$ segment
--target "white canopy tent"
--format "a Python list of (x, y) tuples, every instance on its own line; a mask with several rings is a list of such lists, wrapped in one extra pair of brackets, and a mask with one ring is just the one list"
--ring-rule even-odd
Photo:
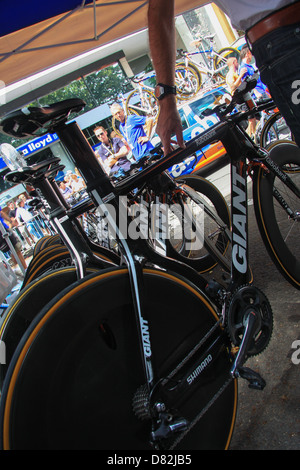
[[(7, 86), (41, 71), (103, 45), (127, 36), (134, 32), (144, 30), (147, 26), (147, 0), (51, 0), (51, 2), (40, 2), (40, 0), (3, 0), (1, 4), (0, 53), (0, 80)], [(176, 0), (176, 15), (209, 2), (203, 0)]]

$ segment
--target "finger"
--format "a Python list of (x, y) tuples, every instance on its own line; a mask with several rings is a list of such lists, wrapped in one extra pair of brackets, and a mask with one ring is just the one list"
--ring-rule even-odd
[(181, 130), (179, 130), (176, 135), (177, 139), (177, 143), (181, 148), (185, 148), (185, 142), (184, 144), (183, 134)]

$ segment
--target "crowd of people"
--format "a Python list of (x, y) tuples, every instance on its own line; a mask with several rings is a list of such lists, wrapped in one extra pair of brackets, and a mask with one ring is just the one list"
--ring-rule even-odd
[(114, 132), (109, 135), (107, 130), (102, 126), (97, 126), (94, 130), (94, 134), (100, 142), (100, 146), (95, 150), (96, 157), (106, 173), (110, 176), (120, 177), (130, 172), (133, 163), (139, 162), (153, 147), (150, 138), (154, 123), (152, 119), (137, 115), (126, 115), (124, 110), (120, 104), (114, 103), (110, 108), (112, 117), (119, 121), (119, 136)]
[[(257, 64), (260, 69), (263, 80), (259, 79), (253, 93), (257, 99), (272, 96), (286, 120), (299, 144), (299, 105), (291, 98), (299, 63), (299, 35), (294, 33), (298, 31), (300, 10), (298, 2), (294, 0), (274, 0), (268, 3), (268, 8), (257, 0), (251, 5), (243, 0), (230, 2), (223, 0), (216, 0), (217, 5), (230, 17), (235, 28), (246, 31), (247, 44), (241, 50), (241, 64), (234, 58), (230, 57), (227, 63), (229, 71), (226, 77), (226, 83), (231, 95), (246, 77), (253, 75), (253, 53)], [(171, 137), (175, 135), (179, 146), (184, 147), (181, 121), (177, 108), (174, 88), (175, 48), (174, 0), (170, 0), (167, 5), (159, 0), (149, 0), (148, 21), (150, 50), (158, 84), (163, 93), (158, 97), (160, 110), (156, 132), (160, 136), (165, 154), (171, 150)], [(107, 129), (98, 125), (93, 131), (100, 143), (95, 153), (100, 164), (108, 175), (118, 177), (129, 173), (133, 163), (138, 163), (153, 147), (150, 139), (153, 128), (153, 119), (142, 116), (127, 115), (120, 104), (114, 103), (111, 107), (112, 117), (119, 121), (119, 133), (109, 135)], [(17, 201), (11, 201), (7, 212), (0, 208), (0, 216), (3, 226), (9, 231), (15, 246), (19, 249), (18, 241), (30, 247), (48, 231), (45, 222), (29, 207), (27, 198), (20, 196)], [(71, 206), (79, 200), (77, 196), (85, 189), (85, 184), (77, 169), (73, 172), (68, 171), (59, 185), (60, 191)], [(252, 136), (255, 132), (257, 123), (256, 118), (251, 118), (248, 122), (247, 132)], [(6, 249), (4, 240), (2, 240), (2, 251)]]
[[(42, 210), (36, 209), (34, 201), (38, 202), (37, 199), (31, 197), (29, 193), (22, 193), (15, 200), (11, 200), (6, 207), (0, 207), (0, 221), (4, 231), (4, 236), (0, 230), (0, 251), (12, 260), (14, 266), (19, 263), (14, 256), (13, 251), (15, 251), (24, 269), (28, 268), (24, 256), (30, 256), (32, 253), (31, 249), (35, 246), (36, 242), (43, 237), (52, 233)], [(76, 167), (74, 173), (69, 170), (66, 174), (63, 181), (59, 183), (60, 189), (66, 199), (71, 205), (77, 201), (76, 197), (86, 186), (77, 168)], [(10, 243), (8, 243), (6, 234), (8, 235)]]
[(58, 185), (61, 192), (67, 203), (71, 206), (80, 200), (82, 196), (82, 194), (85, 190), (86, 186), (83, 179), (76, 167), (74, 171), (68, 170), (65, 175), (63, 180), (58, 181)]
[(5, 254), (11, 258), (14, 265), (19, 264), (13, 253), (9, 241), (10, 241), (24, 269), (28, 267), (27, 266), (24, 255), (29, 253), (39, 239), (51, 233), (42, 212), (36, 210), (31, 203), (34, 200), (27, 194), (23, 193), (15, 200), (11, 200), (6, 207), (0, 207), (0, 219), (4, 232), (0, 232), (0, 250)]

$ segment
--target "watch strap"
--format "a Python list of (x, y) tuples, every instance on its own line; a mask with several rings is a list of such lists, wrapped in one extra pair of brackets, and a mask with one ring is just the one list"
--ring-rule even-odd
[(175, 94), (176, 96), (176, 86), (172, 86), (160, 83), (157, 83), (156, 87), (158, 88), (159, 87), (163, 89), (163, 90), (158, 97), (156, 94), (156, 98), (159, 100), (163, 99), (166, 95), (171, 94)]

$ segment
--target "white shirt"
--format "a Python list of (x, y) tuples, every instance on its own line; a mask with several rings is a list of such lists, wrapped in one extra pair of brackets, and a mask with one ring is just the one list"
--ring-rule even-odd
[(21, 207), (18, 207), (16, 213), (16, 217), (20, 222), (25, 221), (23, 222), (27, 222), (33, 218), (32, 214), (28, 211), (25, 209)]
[(295, 2), (297, 0), (214, 0), (214, 3), (219, 6), (230, 19), (233, 27), (239, 30), (245, 31), (266, 16), (277, 10)]

